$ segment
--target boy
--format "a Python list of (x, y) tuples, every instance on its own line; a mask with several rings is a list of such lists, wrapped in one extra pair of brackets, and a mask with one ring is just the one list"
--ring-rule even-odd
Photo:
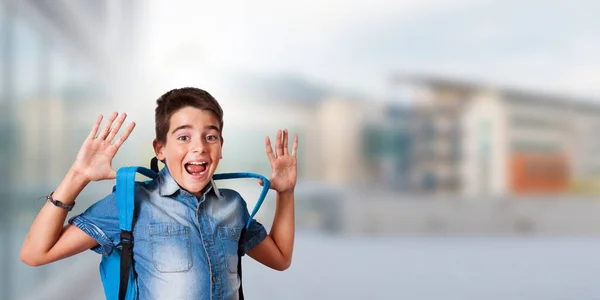
[[(134, 243), (134, 267), (137, 277), (139, 299), (237, 299), (240, 282), (237, 272), (237, 252), (240, 233), (249, 218), (246, 203), (236, 191), (215, 188), (212, 177), (222, 156), (223, 111), (217, 101), (208, 92), (195, 88), (183, 88), (169, 91), (158, 99), (155, 114), (156, 138), (153, 142), (156, 157), (165, 163), (159, 177), (147, 183), (139, 183), (136, 187), (136, 203), (133, 227)], [(57, 189), (49, 195), (48, 200), (34, 221), (21, 249), (21, 260), (29, 265), (37, 266), (53, 262), (90, 249), (101, 254), (109, 254), (119, 242), (119, 219), (114, 192), (90, 207), (83, 213), (70, 219), (69, 224), (63, 227), (68, 212), (75, 203), (75, 198), (89, 182), (115, 178), (116, 172), (111, 165), (113, 157), (136, 125), (132, 122), (116, 141), (116, 135), (126, 118), (125, 114), (112, 113), (102, 131), (98, 132), (102, 119), (100, 115), (82, 146), (71, 168)], [(279, 130), (276, 139), (276, 150), (274, 154), (268, 136), (265, 140), (266, 151), (272, 168), (271, 189), (277, 191), (276, 209), (272, 228), (269, 235), (261, 224), (253, 220), (241, 243), (244, 252), (257, 261), (276, 270), (286, 270), (291, 263), (294, 238), (294, 191), (297, 175), (296, 153), (298, 142), (296, 134), (291, 154), (288, 150), (288, 130)]]

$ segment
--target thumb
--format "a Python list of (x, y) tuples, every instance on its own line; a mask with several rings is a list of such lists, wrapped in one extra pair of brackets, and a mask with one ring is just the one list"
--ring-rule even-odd
[(257, 181), (261, 187), (262, 185), (263, 187), (264, 183), (263, 180), (259, 178), (258, 177)]

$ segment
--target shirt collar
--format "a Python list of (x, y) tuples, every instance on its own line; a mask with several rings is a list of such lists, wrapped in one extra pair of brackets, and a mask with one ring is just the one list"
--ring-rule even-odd
[[(164, 167), (159, 173), (159, 194), (162, 196), (171, 196), (178, 191), (183, 191), (171, 175), (167, 167)], [(205, 195), (212, 192), (216, 195), (218, 199), (222, 198), (221, 194), (213, 181), (212, 177), (210, 181), (205, 188)]]

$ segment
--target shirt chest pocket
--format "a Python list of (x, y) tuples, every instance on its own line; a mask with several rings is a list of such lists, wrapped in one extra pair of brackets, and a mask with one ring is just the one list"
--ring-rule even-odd
[(238, 244), (240, 239), (240, 235), (242, 230), (241, 228), (225, 227), (219, 227), (219, 236), (224, 250), (225, 260), (226, 266), (229, 273), (233, 274), (237, 273), (238, 255)]
[(149, 225), (150, 248), (154, 267), (160, 272), (164, 273), (185, 272), (191, 269), (192, 265), (191, 247), (188, 227), (180, 224), (170, 224), (163, 223), (159, 224), (153, 224)]

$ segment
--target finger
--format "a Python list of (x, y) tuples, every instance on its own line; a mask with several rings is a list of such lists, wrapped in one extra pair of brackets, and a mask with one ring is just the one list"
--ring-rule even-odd
[(94, 139), (96, 135), (100, 125), (103, 117), (101, 113), (97, 118), (94, 125), (93, 126), (87, 138), (90, 139)]
[(283, 134), (283, 154), (285, 155), (289, 155), (288, 146), (288, 130), (286, 129), (284, 129)]
[(279, 157), (283, 155), (282, 140), (282, 131), (280, 130), (277, 131), (276, 142), (276, 151), (277, 157)]
[(270, 161), (274, 160), (275, 158), (272, 148), (270, 140), (271, 139), (267, 136), (265, 139), (265, 146), (267, 155)]
[(107, 123), (103, 129), (98, 136), (98, 139), (105, 139), (109, 133), (109, 131), (111, 127), (113, 122), (117, 116), (117, 112), (113, 112), (109, 118)]
[(124, 142), (129, 136), (130, 134), (133, 130), (136, 124), (135, 123), (135, 122), (130, 123), (128, 126), (125, 130), (115, 142), (114, 144), (117, 148), (118, 149)]
[(294, 142), (292, 147), (292, 151), (291, 155), (293, 156), (297, 156), (296, 155), (298, 144), (298, 136), (296, 133), (294, 137)]
[(112, 142), (112, 141), (120, 129), (123, 123), (127, 116), (127, 114), (126, 113), (122, 113), (117, 119), (115, 125), (110, 131), (110, 132), (106, 139), (108, 142)]
[(257, 181), (261, 187), (262, 186), (264, 185), (264, 184), (262, 179), (258, 178)]

